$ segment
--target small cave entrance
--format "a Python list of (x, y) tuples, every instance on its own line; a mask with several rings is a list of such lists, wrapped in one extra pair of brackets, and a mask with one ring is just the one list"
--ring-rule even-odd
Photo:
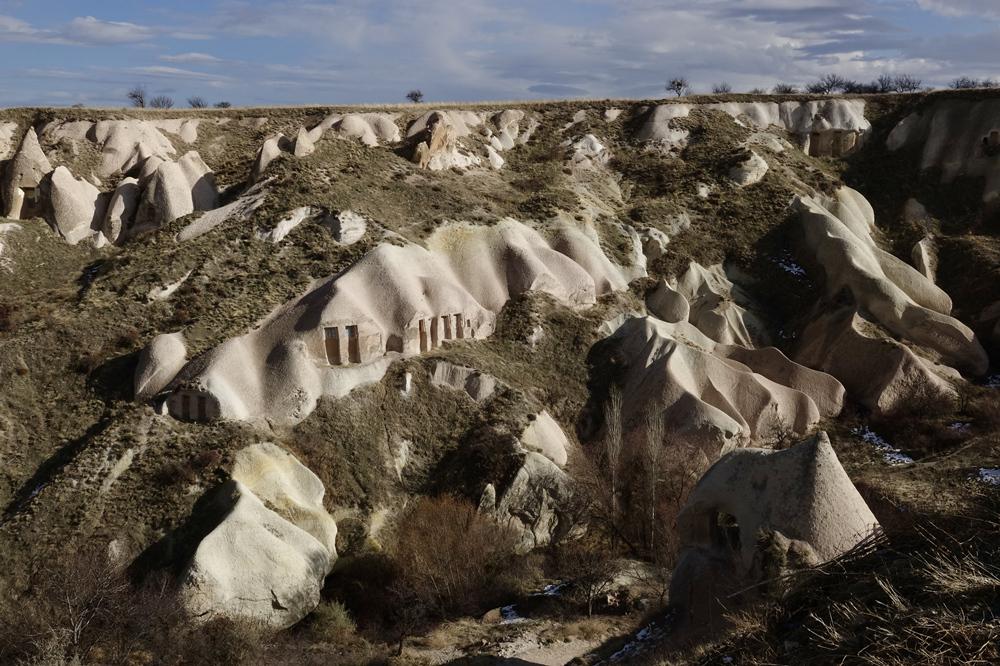
[(724, 551), (728, 551), (735, 555), (739, 554), (741, 548), (740, 527), (736, 517), (731, 514), (720, 511), (715, 511), (710, 514), (709, 530), (713, 547)]

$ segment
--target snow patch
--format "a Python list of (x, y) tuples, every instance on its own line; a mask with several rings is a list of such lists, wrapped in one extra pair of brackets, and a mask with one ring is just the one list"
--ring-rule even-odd
[(872, 445), (882, 453), (884, 461), (891, 465), (900, 465), (913, 463), (914, 461), (911, 457), (901, 452), (901, 450), (892, 446), (889, 442), (873, 431), (866, 425), (852, 429), (851, 433), (863, 441)]

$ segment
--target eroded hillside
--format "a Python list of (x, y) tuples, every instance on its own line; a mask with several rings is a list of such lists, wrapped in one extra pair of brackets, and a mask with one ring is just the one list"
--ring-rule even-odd
[[(503, 530), (518, 561), (608, 537), (601, 550), (675, 574), (670, 596), (644, 606), (668, 645), (659, 603), (669, 604), (672, 626), (730, 626), (713, 598), (767, 577), (753, 542), (762, 533), (787, 570), (819, 567), (873, 538), (904, 538), (918, 521), (989, 515), (1000, 474), (1000, 413), (995, 369), (1000, 340), (1000, 97), (971, 93), (834, 97), (716, 96), (670, 102), (581, 102), (361, 109), (306, 108), (175, 111), (10, 110), (0, 113), (3, 221), (0, 225), (0, 544), (4, 614), (40, 595), (43, 581), (85, 551), (122, 563), (135, 587), (160, 576), (187, 615), (245, 621), (299, 636), (332, 600), (348, 607), (370, 644), (343, 659), (372, 660), (404, 619), (361, 607), (347, 582), (376, 596), (391, 586), (353, 570), (377, 555), (408, 552), (400, 540), (421, 498), (452, 497)], [(577, 646), (592, 659), (635, 657), (650, 646), (611, 638), (638, 618)], [(582, 586), (582, 570), (554, 567), (519, 576), (520, 594), (553, 579)], [(427, 612), (436, 625), (490, 609), (442, 604)], [(123, 651), (169, 662), (169, 649), (149, 643)], [(750, 497), (769, 476), (780, 497)], [(5, 648), (11, 660), (32, 657), (17, 645)], [(813, 506), (807, 516), (781, 506)]]

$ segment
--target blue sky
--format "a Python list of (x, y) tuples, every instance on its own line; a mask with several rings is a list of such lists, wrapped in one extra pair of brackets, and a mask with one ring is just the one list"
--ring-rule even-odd
[(407, 89), (421, 88), (430, 100), (518, 99), (560, 97), (660, 97), (666, 77), (686, 75), (696, 91), (707, 91), (714, 82), (727, 81), (737, 90), (772, 86), (777, 80), (802, 84), (830, 71), (866, 81), (884, 72), (913, 74), (929, 85), (943, 85), (958, 75), (1000, 78), (1000, 0), (536, 0), (341, 0), (176, 0), (169, 2), (38, 0), (0, 0), (0, 105), (121, 105), (128, 88), (143, 84), (151, 94), (169, 94), (180, 104), (195, 95), (240, 105), (401, 101)]

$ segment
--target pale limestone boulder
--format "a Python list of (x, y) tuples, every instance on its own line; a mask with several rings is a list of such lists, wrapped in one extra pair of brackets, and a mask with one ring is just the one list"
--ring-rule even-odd
[(214, 174), (196, 151), (189, 151), (178, 162), (185, 177), (191, 193), (192, 205), (195, 211), (207, 211), (216, 208), (218, 204), (218, 193)]
[(793, 568), (816, 565), (840, 556), (879, 529), (879, 524), (842, 467), (825, 433), (821, 433), (787, 450), (741, 449), (725, 455), (700, 478), (677, 518), (677, 531), (681, 544), (680, 558), (669, 587), (671, 603), (683, 608), (687, 620), (700, 624), (715, 620), (730, 603), (728, 586), (735, 585), (744, 588), (773, 574), (762, 561), (775, 553), (763, 552), (758, 545), (761, 533), (772, 537), (772, 547), (785, 550), (772, 564)]
[(137, 401), (148, 400), (167, 387), (187, 361), (187, 351), (183, 335), (180, 331), (175, 333), (158, 335), (140, 352), (134, 376), (134, 396)]
[(433, 386), (445, 387), (466, 392), (473, 400), (480, 402), (492, 396), (499, 383), (495, 377), (466, 366), (461, 366), (445, 361), (437, 361), (430, 379)]
[(75, 179), (66, 167), (60, 166), (53, 171), (43, 184), (43, 196), (46, 200), (47, 222), (70, 244), (74, 245), (85, 239), (95, 235), (95, 221), (99, 220), (103, 221), (103, 203), (101, 199), (101, 193), (95, 186), (83, 179)]
[(251, 170), (251, 182), (259, 181), (264, 175), (271, 162), (280, 156), (283, 151), (285, 151), (290, 144), (288, 138), (283, 135), (278, 135), (267, 138), (264, 142), (258, 152)]
[(128, 177), (121, 180), (114, 191), (108, 204), (106, 216), (102, 231), (109, 242), (113, 244), (119, 242), (123, 237), (123, 233), (129, 229), (134, 221), (141, 199), (141, 191), (138, 179)]
[(11, 219), (21, 219), (21, 213), (25, 195), (24, 188), (33, 190), (39, 187), (44, 176), (52, 171), (51, 165), (41, 148), (35, 130), (29, 127), (24, 136), (18, 150), (6, 167), (3, 180), (4, 216)]
[(543, 410), (535, 416), (521, 434), (519, 440), (522, 446), (529, 451), (540, 453), (561, 468), (565, 466), (567, 462), (570, 443), (562, 429), (547, 411)]
[(329, 229), (335, 240), (339, 243), (346, 245), (354, 244), (363, 238), (367, 230), (368, 220), (362, 215), (350, 210), (345, 210), (329, 216), (323, 221), (323, 225)]
[(646, 298), (646, 306), (648, 311), (657, 318), (669, 323), (675, 323), (688, 320), (690, 313), (690, 306), (686, 298), (674, 289), (665, 281), (665, 280), (660, 279), (654, 289), (650, 291)]
[(303, 127), (299, 131), (294, 143), (293, 155), (298, 158), (305, 157), (311, 154), (315, 151), (315, 146), (313, 141), (310, 136), (309, 132)]
[(929, 280), (936, 283), (936, 278), (938, 263), (938, 257), (937, 244), (932, 236), (926, 236), (915, 244), (911, 252), (911, 259), (915, 268)]
[(222, 617), (259, 623), (275, 629), (284, 629), (298, 622), (318, 605), (323, 582), (336, 559), (336, 525), (322, 505), (324, 489), (321, 481), (295, 458), (275, 445), (266, 443), (249, 447), (237, 453), (231, 479), (213, 491), (204, 509), (222, 518), (199, 543), (183, 578), (182, 599), (189, 613), (200, 618)]
[(769, 168), (767, 162), (759, 155), (755, 152), (751, 151), (747, 159), (732, 167), (729, 172), (730, 179), (739, 187), (746, 187), (754, 184), (762, 180)]
[(877, 414), (888, 414), (907, 404), (918, 394), (938, 395), (942, 401), (952, 400), (957, 396), (953, 383), (961, 379), (959, 373), (952, 369), (935, 363), (914, 353), (910, 348), (896, 340), (880, 326), (852, 308), (842, 309), (813, 318), (800, 335), (794, 358), (800, 363), (825, 372), (837, 378), (853, 398)]

